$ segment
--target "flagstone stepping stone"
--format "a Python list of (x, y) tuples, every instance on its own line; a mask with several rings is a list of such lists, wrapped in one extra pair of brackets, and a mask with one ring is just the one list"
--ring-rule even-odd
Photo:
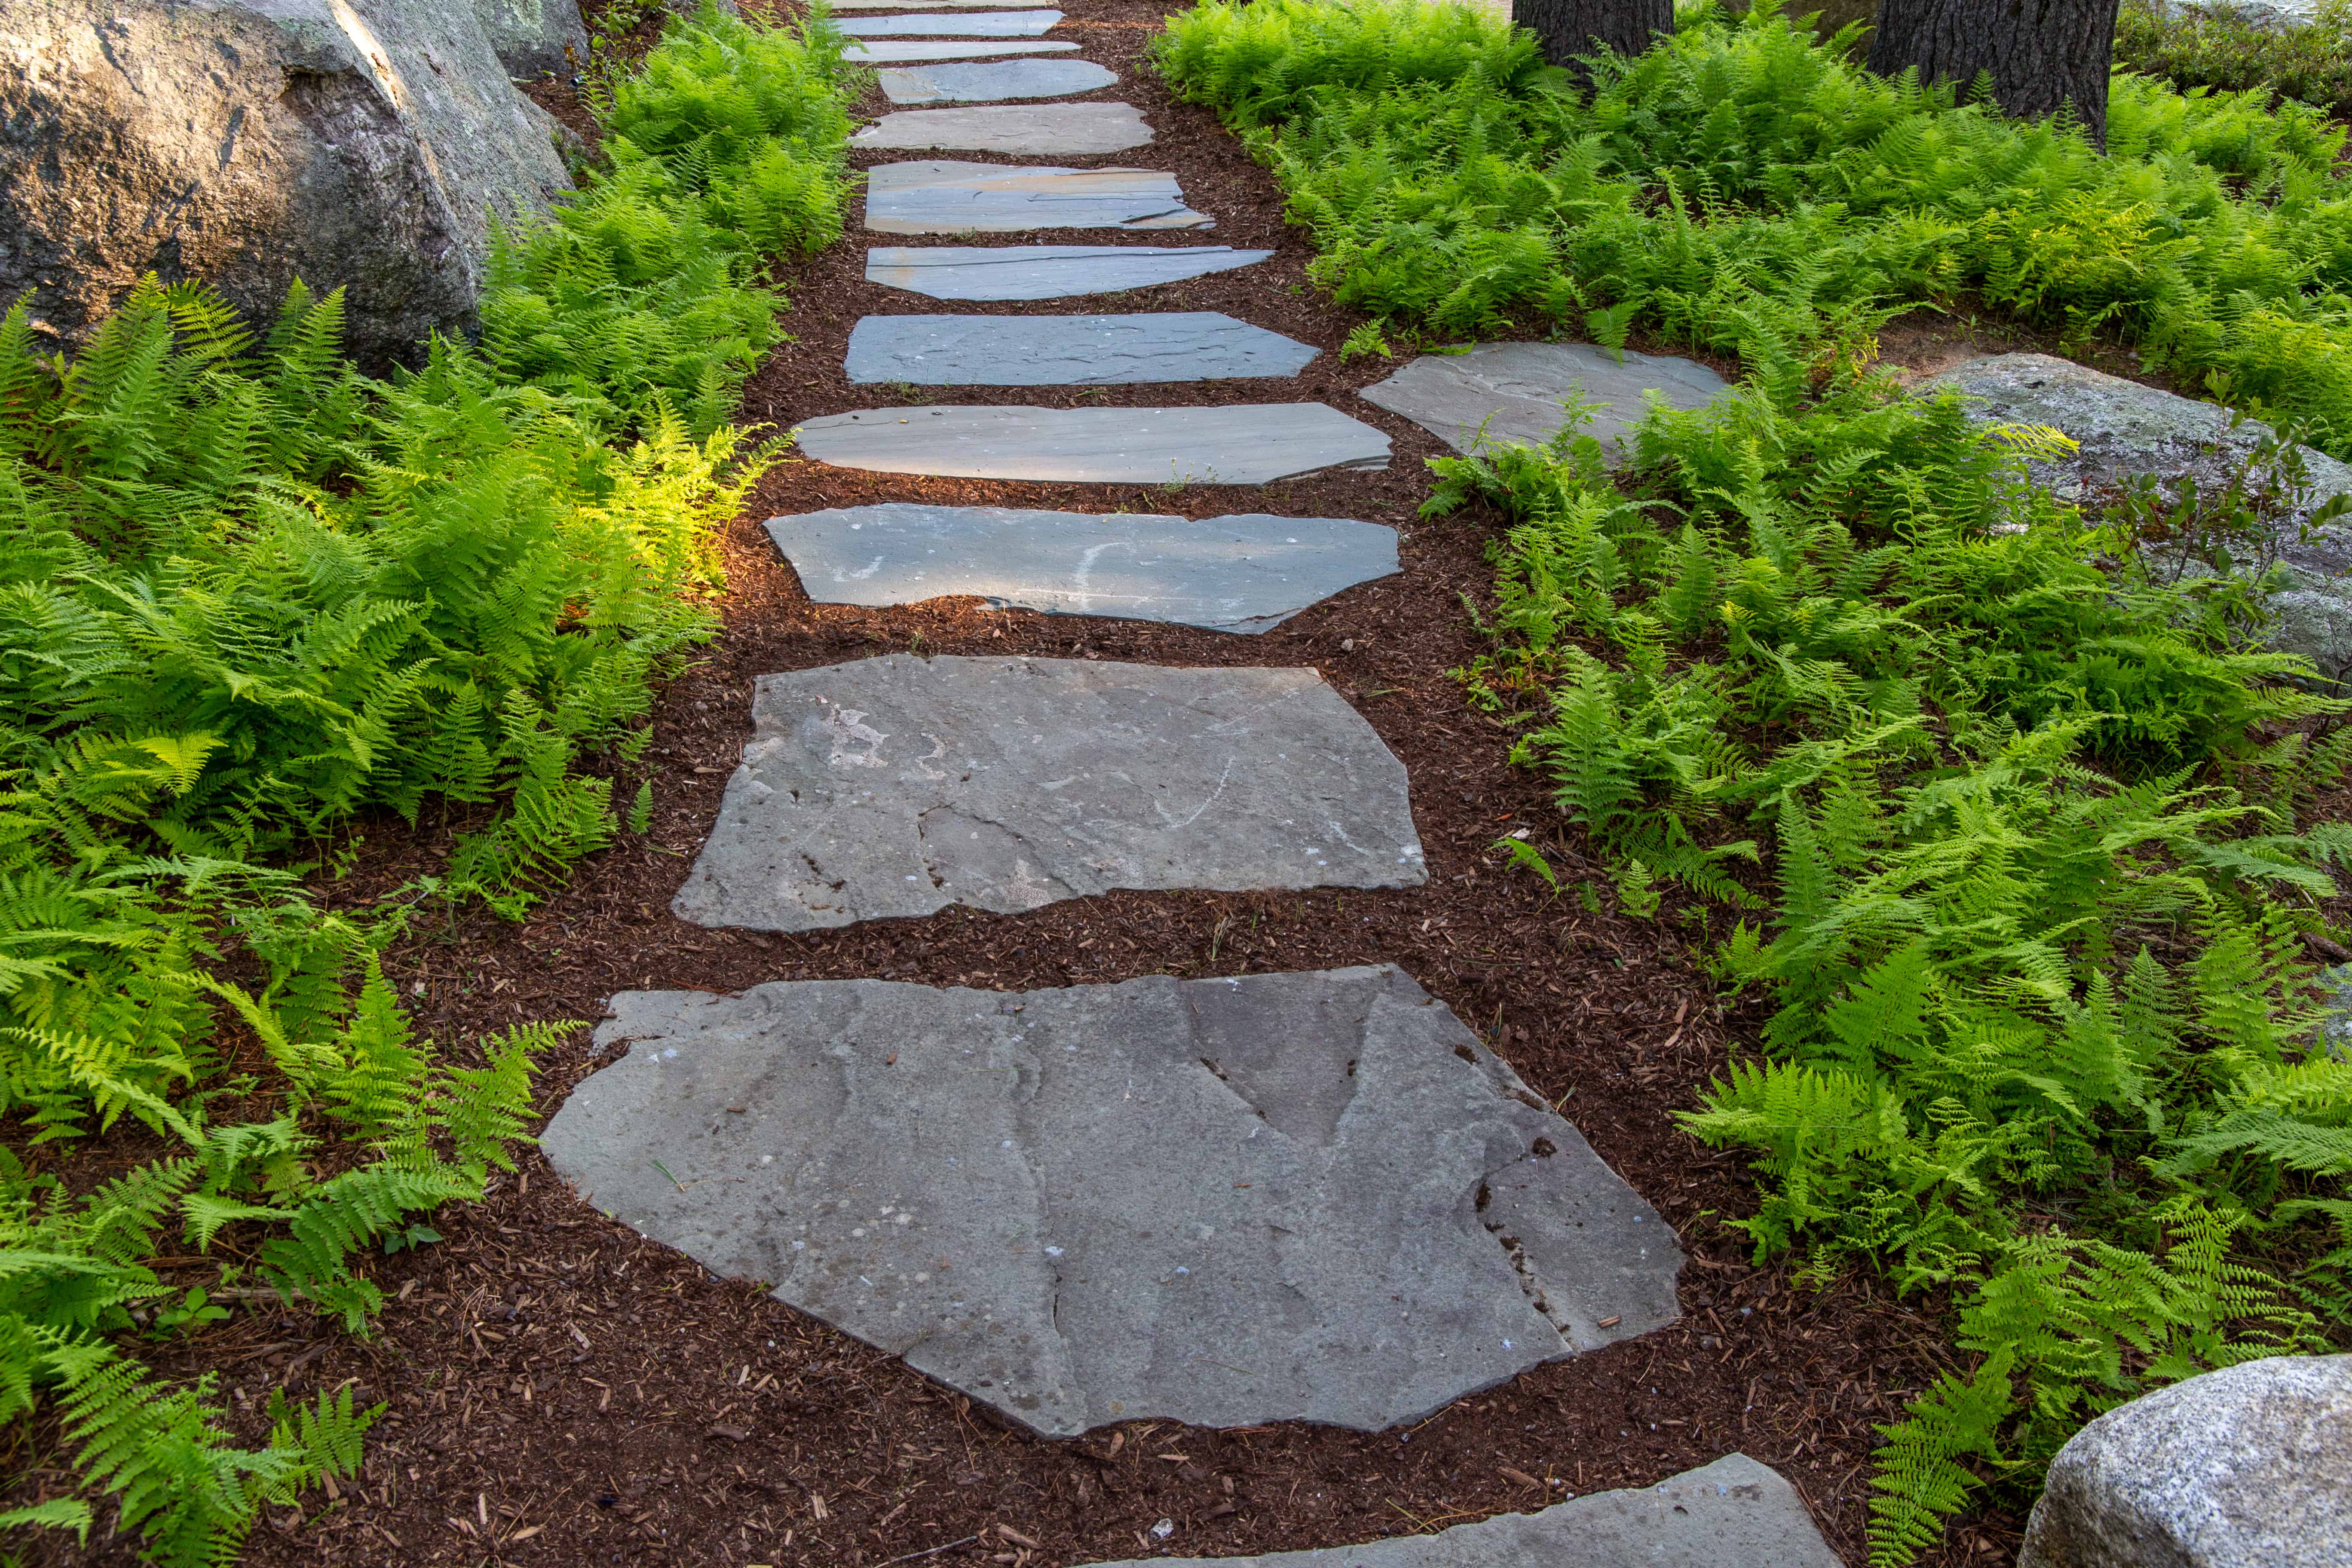
[(1334, 593), (1399, 571), (1394, 530), (1351, 520), (1244, 514), (1195, 521), (1157, 514), (1109, 514), (889, 503), (771, 518), (766, 529), (814, 602), (885, 606), (958, 595), (1041, 612), (1156, 621), (1240, 633), (1262, 633)]
[(999, 106), (912, 110), (891, 113), (850, 138), (854, 146), (901, 149), (948, 149), (1053, 155), (1117, 153), (1151, 142), (1154, 134), (1137, 109), (1124, 102), (1090, 102), (1066, 105)]
[(1364, 399), (1420, 425), (1459, 451), (1467, 451), (1481, 438), (1489, 445), (1548, 442), (1566, 423), (1562, 402), (1573, 395), (1605, 405), (1584, 429), (1620, 453), (1622, 437), (1646, 416), (1645, 393), (1657, 390), (1670, 407), (1687, 410), (1704, 407), (1728, 388), (1716, 373), (1689, 360), (1626, 353), (1620, 358), (1592, 344), (1512, 342), (1477, 345), (1462, 353), (1420, 356), (1387, 379), (1360, 392)]
[(889, 102), (904, 104), (942, 101), (978, 101), (1061, 97), (1099, 89), (1117, 83), (1116, 73), (1087, 60), (1015, 60), (993, 63), (946, 64), (920, 68), (895, 68), (877, 71), (877, 79)]
[(1426, 879), (1402, 767), (1372, 729), (1310, 668), (1186, 669), (1107, 661), (894, 655), (758, 679), (753, 702), (754, 735), (723, 795), (717, 823), (671, 909), (693, 923), (776, 931), (826, 929), (873, 918), (924, 916), (956, 903), (1008, 913), (1116, 888), (1237, 889), (1416, 886)]
[(1000, 10), (960, 15), (914, 15), (841, 20), (835, 24), (839, 30), (851, 37), (919, 36), (975, 37), (1029, 37), (1042, 35), (1063, 19), (1059, 10)]
[(865, 317), (855, 325), (847, 346), (845, 371), (852, 383), (970, 385), (1079, 385), (1293, 376), (1317, 357), (1318, 349), (1219, 312), (1162, 312), (1132, 314), (1031, 316), (914, 315)]
[(594, 1040), (629, 1052), (575, 1089), (541, 1139), (553, 1166), (598, 1208), (720, 1274), (772, 1282), (776, 1296), (1047, 1436), (1148, 1416), (1221, 1428), (1294, 1418), (1370, 1431), (1413, 1420), (1540, 1364), (1654, 1331), (1675, 1321), (1680, 1253), (1671, 1228), (1444, 1006), (1398, 969), (1384, 966), (1183, 982), (1169, 975), (1016, 994), (865, 980), (767, 984), (735, 997), (681, 991), (622, 993)]
[(907, 161), (878, 166), (868, 172), (866, 226), (875, 232), (897, 234), (953, 234), (1065, 228), (1175, 229), (1213, 227), (1213, 220), (1185, 206), (1176, 176), (1171, 173), (1124, 168), (1087, 170), (943, 161)]
[(1079, 46), (1074, 42), (1036, 39), (1010, 39), (999, 42), (942, 40), (877, 39), (853, 45), (844, 51), (843, 60), (854, 65), (877, 65), (914, 61), (962, 59), (987, 57), (1076, 51)]
[(955, 405), (859, 411), (814, 418), (797, 427), (795, 437), (802, 455), (839, 468), (941, 477), (1006, 479), (1044, 482), (1265, 484), (1328, 469), (1385, 469), (1391, 447), (1386, 435), (1323, 404), (1295, 403), (1213, 406), (1055, 409), (1021, 405)]
[(836, 12), (864, 10), (929, 11), (943, 9), (1003, 9), (1003, 0), (834, 0), (831, 8)]
[[(1606, 1491), (1564, 1501), (1533, 1514), (1502, 1514), (1428, 1535), (1402, 1535), (1344, 1547), (1222, 1558), (1150, 1558), (1148, 1568), (1841, 1568), (1842, 1559), (1829, 1547), (1795, 1488), (1768, 1467), (1738, 1452), (1648, 1488)], [(1087, 1568), (1147, 1568), (1145, 1561), (1130, 1560)]]
[(866, 280), (940, 299), (961, 300), (1028, 300), (1130, 290), (1253, 265), (1274, 253), (1214, 246), (1165, 247), (1136, 246), (1090, 247), (1008, 246), (994, 247), (877, 247), (867, 249)]

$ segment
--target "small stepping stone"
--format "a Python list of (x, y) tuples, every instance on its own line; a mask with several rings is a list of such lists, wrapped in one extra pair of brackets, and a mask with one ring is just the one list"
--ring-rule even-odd
[(1123, 102), (1092, 102), (1063, 105), (979, 107), (892, 112), (850, 138), (853, 146), (896, 149), (951, 149), (1045, 155), (1066, 155), (1117, 153), (1151, 142), (1154, 134), (1137, 109)]
[(1671, 408), (1691, 410), (1706, 406), (1728, 387), (1711, 369), (1685, 359), (1626, 353), (1621, 358), (1593, 344), (1512, 342), (1474, 346), (1464, 353), (1417, 357), (1395, 374), (1360, 393), (1363, 399), (1420, 425), (1459, 451), (1468, 451), (1482, 437), (1488, 444), (1549, 442), (1565, 424), (1562, 402), (1573, 395), (1606, 405), (1583, 429), (1620, 451), (1622, 437), (1646, 416), (1645, 392), (1657, 391)]
[(843, 59), (852, 65), (877, 65), (912, 61), (964, 59), (987, 57), (1076, 51), (1079, 46), (1073, 42), (1034, 39), (1013, 39), (999, 42), (879, 39), (854, 45), (844, 51)]
[(718, 821), (671, 909), (701, 925), (781, 931), (823, 930), (872, 919), (926, 915), (955, 904), (1012, 913), (1118, 888), (1240, 889), (1417, 886), (1426, 879), (1402, 767), (1369, 725), (1310, 668), (1190, 669), (1104, 661), (895, 655), (758, 679), (753, 704), (754, 735), (723, 796)]
[(1028, 300), (1127, 291), (1256, 264), (1274, 252), (1218, 247), (877, 247), (867, 249), (866, 280), (945, 300)]
[(1672, 1323), (1681, 1256), (1671, 1228), (1444, 1006), (1397, 968), (1382, 966), (1185, 982), (1167, 975), (1013, 994), (870, 980), (770, 983), (733, 997), (684, 991), (621, 993), (594, 1041), (629, 1053), (580, 1084), (541, 1137), (553, 1167), (599, 1208), (719, 1274), (774, 1282), (774, 1295), (1047, 1436), (1148, 1417), (1219, 1427), (1300, 1419), (1370, 1431), (1413, 1420), (1534, 1367)]
[(1385, 434), (1322, 404), (1296, 403), (1214, 406), (1053, 409), (1021, 405), (960, 405), (859, 411), (811, 419), (795, 431), (802, 455), (839, 468), (941, 477), (1006, 479), (1044, 482), (1265, 484), (1328, 469), (1382, 469), (1391, 448)]
[(1842, 1560), (1824, 1540), (1801, 1496), (1777, 1472), (1740, 1453), (1645, 1488), (1607, 1491), (1559, 1503), (1533, 1514), (1507, 1513), (1426, 1535), (1394, 1536), (1351, 1546), (1239, 1557), (1130, 1560), (1087, 1568), (1842, 1568)]
[(814, 602), (879, 606), (910, 604), (949, 595), (980, 597), (993, 605), (1052, 613), (1163, 622), (1238, 633), (1261, 633), (1337, 592), (1399, 571), (1393, 529), (1349, 520), (1244, 514), (1195, 521), (1155, 514), (1108, 514), (891, 503), (771, 518), (765, 527)]
[(1317, 357), (1318, 349), (1219, 312), (1169, 312), (1142, 314), (1043, 316), (919, 315), (867, 317), (857, 322), (848, 342), (845, 368), (851, 382), (961, 385), (1090, 385), (1293, 376)]
[(1065, 228), (1181, 229), (1213, 227), (1213, 220), (1185, 206), (1174, 174), (1126, 168), (1089, 170), (940, 161), (908, 161), (882, 165), (868, 172), (866, 227), (875, 232), (898, 234), (953, 234)]
[(998, 63), (941, 65), (920, 68), (881, 69), (877, 76), (890, 102), (903, 104), (944, 101), (980, 101), (1060, 97), (1091, 91), (1116, 84), (1117, 74), (1093, 62), (1079, 60), (1016, 60)]
[(922, 36), (958, 37), (1034, 37), (1044, 34), (1063, 19), (1060, 10), (1001, 10), (958, 15), (914, 15), (836, 21), (836, 28), (851, 37)]
[(1003, 0), (834, 0), (831, 8), (836, 12), (864, 10), (929, 11), (942, 9), (1003, 9)]

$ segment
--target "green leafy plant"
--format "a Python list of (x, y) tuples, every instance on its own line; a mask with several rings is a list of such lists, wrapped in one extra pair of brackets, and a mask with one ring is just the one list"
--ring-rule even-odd
[(2157, 6), (2145, 0), (2127, 0), (2119, 12), (2115, 46), (2116, 68), (2168, 81), (2184, 89), (2256, 90), (2305, 103), (2342, 119), (2352, 118), (2352, 7), (2343, 0), (2324, 0), (2309, 22), (2265, 26), (2243, 18), (2231, 6), (2191, 5)]

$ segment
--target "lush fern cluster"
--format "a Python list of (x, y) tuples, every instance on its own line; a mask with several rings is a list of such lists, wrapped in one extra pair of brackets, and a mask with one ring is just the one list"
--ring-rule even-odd
[(2352, 117), (2352, 6), (2344, 0), (2322, 0), (2311, 21), (2289, 26), (2265, 26), (2240, 17), (2234, 5), (2170, 3), (2167, 0), (2129, 0), (2120, 8), (2115, 47), (2117, 65), (2132, 72), (2165, 79), (2185, 89), (2204, 87), (2231, 90), (2257, 89), (2329, 111), (2340, 119)]
[(2352, 1321), (2352, 1207), (2335, 1194), (2352, 1168), (2352, 1065), (2320, 1047), (2300, 941), (2352, 844), (2340, 825), (2295, 832), (2295, 793), (2342, 773), (2350, 745), (2308, 739), (2352, 705), (2310, 692), (2298, 660), (2250, 648), (2259, 589), (2226, 576), (2178, 582), (2147, 570), (2126, 539), (2025, 484), (2021, 458), (2062, 437), (1974, 427), (1953, 398), (1915, 402), (1847, 373), (1807, 408), (1754, 384), (1706, 415), (1655, 415), (1638, 435), (1628, 484), (1612, 482), (1589, 437), (1443, 462), (1435, 511), (1482, 495), (1506, 506), (1496, 649), (1464, 672), (1475, 700), (1526, 726), (1515, 759), (1552, 777), (1560, 808), (1619, 858), (1624, 902), (1638, 909), (1678, 889), (1742, 915), (1711, 958), (1720, 982), (1772, 999), (1759, 1059), (1736, 1067), (1686, 1123), (1704, 1139), (1754, 1150), (1765, 1193), (1744, 1226), (1762, 1256), (1802, 1246), (1819, 1277), (1863, 1258), (1906, 1289), (1953, 1288), (1961, 1344), (1983, 1358), (1972, 1379), (1930, 1392), (1882, 1452), (1874, 1562), (1906, 1563), (1978, 1479), (1963, 1457), (2030, 1478), (2081, 1421), (2153, 1382), (2307, 1342), (2322, 1321)]
[(1223, 110), (1285, 184), (1293, 217), (1312, 227), (1322, 251), (1315, 275), (1344, 302), (1439, 334), (1566, 326), (1615, 345), (1636, 321), (1661, 336), (1760, 359), (1869, 332), (1907, 304), (1973, 296), (2081, 333), (2105, 332), (2137, 344), (2149, 365), (2222, 380), (2234, 402), (2259, 402), (2308, 425), (2315, 446), (2352, 455), (2352, 172), (2336, 163), (2347, 133), (2318, 111), (2259, 92), (2203, 95), (2127, 74), (2115, 78), (2106, 157), (2065, 126), (2021, 124), (1955, 101), (1952, 90), (1876, 78), (1765, 4), (1733, 20), (1699, 9), (1677, 37), (1634, 58), (1596, 61), (1594, 90), (1580, 95), (1489, 11), (1411, 0), (1339, 7), (1305, 0), (1206, 1), (1171, 20), (1154, 54), (1179, 90)]

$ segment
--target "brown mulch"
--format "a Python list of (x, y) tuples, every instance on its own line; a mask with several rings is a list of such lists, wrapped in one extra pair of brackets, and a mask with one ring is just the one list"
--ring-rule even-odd
[[(1069, 1441), (1043, 1440), (744, 1284), (719, 1279), (580, 1204), (533, 1153), (478, 1207), (436, 1217), (442, 1243), (376, 1261), (373, 1276), (393, 1301), (365, 1342), (303, 1316), (260, 1310), (155, 1351), (166, 1375), (210, 1371), (248, 1438), (274, 1386), (296, 1395), (348, 1384), (385, 1405), (361, 1482), (270, 1513), (246, 1550), (254, 1565), (1012, 1563), (1037, 1568), (1131, 1556), (1257, 1553), (1421, 1531), (1609, 1488), (1646, 1485), (1738, 1450), (1774, 1467), (1799, 1489), (1847, 1562), (1860, 1563), (1873, 1424), (1892, 1421), (1950, 1354), (1932, 1302), (1897, 1302), (1861, 1278), (1814, 1289), (1756, 1266), (1717, 1215), (1748, 1212), (1755, 1190), (1738, 1158), (1705, 1149), (1674, 1123), (1762, 1020), (1722, 1005), (1672, 929), (1589, 910), (1575, 887), (1603, 873), (1449, 673), (1486, 647), (1464, 603), (1490, 609), (1492, 512), (1418, 522), (1436, 441), (1352, 395), (1395, 366), (1325, 355), (1297, 380), (1101, 390), (955, 388), (936, 401), (1079, 406), (1322, 398), (1395, 437), (1391, 468), (1259, 488), (1039, 486), (870, 475), (789, 461), (769, 475), (730, 532), (726, 634), (660, 697), (655, 723), (652, 827), (582, 865), (566, 889), (523, 922), (423, 920), (387, 963), (422, 1032), (458, 1044), (523, 1019), (595, 1020), (615, 990), (874, 976), (1006, 989), (1394, 962), (1453, 1006), (1675, 1227), (1688, 1254), (1678, 1327), (1528, 1373), (1406, 1430), (1370, 1435), (1292, 1424), (1223, 1433), (1138, 1421)], [(966, 910), (795, 936), (699, 929), (667, 912), (749, 733), (749, 692), (757, 675), (903, 650), (1318, 668), (1405, 762), (1431, 878), (1414, 890), (1249, 894), (1119, 892), (1007, 917)], [(1402, 574), (1346, 592), (1261, 637), (982, 609), (968, 599), (884, 611), (811, 605), (757, 524), (776, 512), (890, 500), (1185, 513), (1257, 510), (1380, 521), (1402, 529)], [(788, 276), (793, 334), (747, 388), (744, 417), (775, 424), (904, 400), (841, 375), (846, 333), (862, 313), (1219, 310), (1334, 351), (1359, 320), (1307, 286), (1305, 235), (1284, 225), (1274, 184), (1218, 126), (1136, 67), (1161, 0), (1071, 0), (1066, 32), (1123, 79), (1097, 96), (1136, 102), (1160, 133), (1151, 148), (1067, 163), (1175, 168), (1210, 233), (1004, 237), (1024, 243), (1220, 243), (1276, 249), (1264, 266), (1115, 298), (1018, 305), (945, 304), (866, 285), (856, 234)], [(359, 903), (439, 864), (449, 835), (380, 824), (331, 899)], [(2020, 1521), (1989, 1510), (1965, 1519), (1928, 1564), (2007, 1562)], [(1493, 841), (1524, 826), (1562, 871), (1562, 892), (1503, 867)], [(585, 1030), (546, 1065), (539, 1101), (548, 1113), (593, 1066)], [(121, 1548), (47, 1539), (27, 1563), (127, 1563)], [(33, 1468), (16, 1496), (66, 1478)]]

